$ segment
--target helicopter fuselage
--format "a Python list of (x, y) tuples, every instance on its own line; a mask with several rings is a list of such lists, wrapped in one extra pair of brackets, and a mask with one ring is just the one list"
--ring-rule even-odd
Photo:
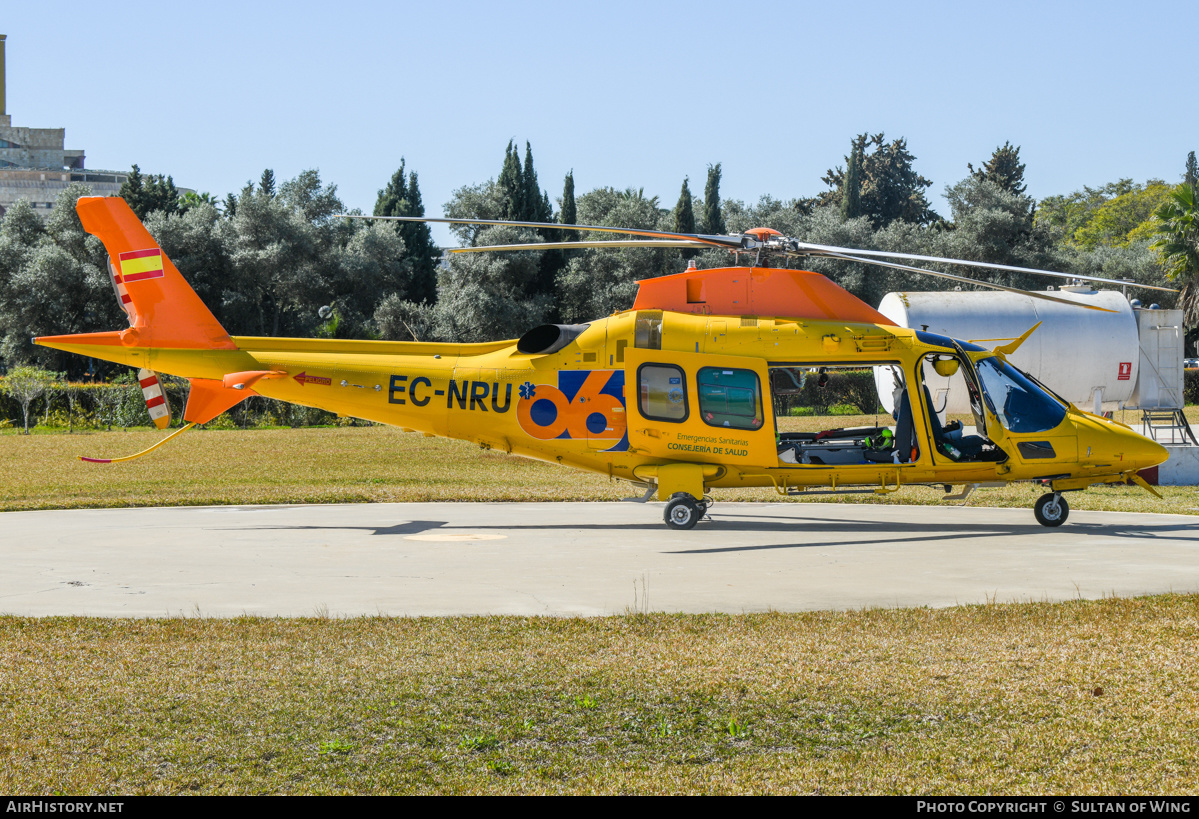
[[(924, 361), (953, 358), (971, 372), (994, 353), (908, 329), (877, 324), (629, 310), (591, 323), (562, 349), (547, 353), (520, 352), (516, 341), (470, 344), (232, 337), (236, 350), (204, 350), (111, 346), (107, 352), (88, 344), (87, 354), (193, 379), (228, 381), (229, 374), (266, 374), (253, 382), (251, 393), (437, 436), (466, 440), (487, 448), (656, 486), (662, 501), (681, 490), (700, 498), (708, 488), (766, 486), (793, 493), (812, 488), (893, 490), (911, 484), (958, 485), (1037, 480), (1058, 491), (1118, 480), (1165, 459), (1163, 448), (1118, 423), (1064, 405), (1054, 426), (1023, 431), (1012, 430), (988, 391), (972, 433), (987, 440), (987, 457), (953, 457), (934, 433), (943, 424), (921, 384)], [(860, 369), (889, 367), (906, 386), (913, 434), (885, 449), (863, 443), (882, 427), (895, 428), (898, 420), (883, 412), (875, 429), (792, 441), (773, 410), (774, 369), (815, 373), (828, 368)]]

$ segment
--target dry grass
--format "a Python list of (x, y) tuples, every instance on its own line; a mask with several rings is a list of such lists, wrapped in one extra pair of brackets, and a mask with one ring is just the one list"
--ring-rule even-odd
[(113, 620), (0, 618), (0, 792), (19, 793), (691, 793), (1124, 794), (1191, 793), (1199, 774), (1198, 597), (1165, 596), (1145, 599), (912, 610), (730, 616), (635, 615), (589, 620), (519, 618), (304, 620)]
[[(127, 464), (99, 465), (78, 462), (77, 455), (119, 456), (142, 450), (161, 438), (161, 432), (145, 430), (23, 436), (11, 433), (0, 435), (0, 462), (7, 467), (0, 476), (0, 512), (25, 509), (184, 505), (463, 501), (615, 500), (632, 494), (629, 485), (553, 465), (479, 449), (467, 443), (408, 434), (384, 427), (190, 431), (151, 456)], [(1199, 488), (1162, 486), (1163, 502), (1134, 487), (1105, 487), (1069, 495), (1073, 509), (1194, 514), (1199, 510)], [(1042, 490), (1024, 484), (977, 491), (971, 499), (972, 505), (1030, 507)], [(938, 503), (941, 492), (917, 487), (883, 498), (860, 495), (845, 496), (845, 502), (890, 503)], [(797, 428), (820, 429), (874, 424), (872, 415), (788, 420)], [(718, 500), (780, 501), (772, 489), (718, 490)]]
[[(632, 615), (594, 620), (518, 618), (299, 620), (120, 620), (0, 617), (0, 793), (908, 793), (913, 794), (1190, 793), (1199, 774), (1199, 596), (1164, 596), (1143, 599), (947, 609), (726, 616)], [(74, 461), (75, 454), (132, 453), (160, 437), (151, 431), (0, 437), (0, 505), (4, 509), (141, 505), (374, 501), (610, 499), (627, 494), (627, 487), (565, 469), (382, 428), (191, 432), (164, 452), (129, 465), (95, 466)], [(1165, 504), (1127, 487), (1072, 494), (1073, 507), (1194, 513), (1199, 497), (1194, 488), (1166, 488)], [(1027, 486), (977, 492), (977, 504), (1028, 506), (1036, 493)], [(806, 419), (816, 428), (873, 423), (871, 418)], [(901, 494), (907, 502), (935, 502), (936, 493), (917, 488)], [(739, 492), (722, 498), (768, 500), (773, 492)]]

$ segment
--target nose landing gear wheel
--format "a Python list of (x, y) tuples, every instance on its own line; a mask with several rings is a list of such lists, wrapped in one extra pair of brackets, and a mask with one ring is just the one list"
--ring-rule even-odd
[(1069, 507), (1065, 498), (1059, 493), (1048, 493), (1039, 498), (1034, 507), (1034, 513), (1037, 520), (1041, 525), (1048, 527), (1057, 527), (1065, 522), (1069, 513)]
[(670, 528), (678, 530), (688, 530), (693, 528), (703, 516), (707, 506), (698, 502), (688, 493), (675, 493), (668, 502), (665, 508), (664, 517), (666, 525)]

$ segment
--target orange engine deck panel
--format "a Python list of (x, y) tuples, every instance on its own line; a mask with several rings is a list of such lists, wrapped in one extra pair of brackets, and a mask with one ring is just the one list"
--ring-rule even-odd
[(870, 323), (895, 326), (892, 321), (821, 274), (808, 271), (772, 268), (720, 268), (707, 270), (689, 270), (678, 274), (640, 281), (633, 310), (659, 309), (685, 313), (778, 317)]

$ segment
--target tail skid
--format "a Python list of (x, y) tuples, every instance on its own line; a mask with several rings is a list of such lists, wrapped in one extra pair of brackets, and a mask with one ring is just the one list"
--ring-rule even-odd
[(83, 456), (79, 456), (79, 460), (84, 462), (102, 464), (116, 463), (130, 461), (139, 458), (156, 450), (171, 440), (195, 426), (195, 422), (185, 425), (148, 448), (140, 452), (133, 455), (115, 458), (94, 458)]

